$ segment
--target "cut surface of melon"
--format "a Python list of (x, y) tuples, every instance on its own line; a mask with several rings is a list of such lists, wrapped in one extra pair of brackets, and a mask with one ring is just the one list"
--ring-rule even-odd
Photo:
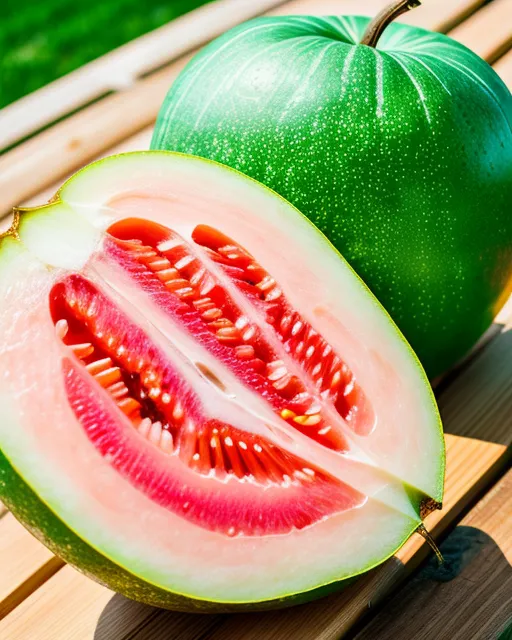
[(359, 574), (392, 554), (419, 525), (422, 501), (442, 501), (444, 450), (438, 414), (427, 380), (411, 350), (376, 300), (323, 236), (288, 203), (250, 179), (211, 162), (166, 152), (142, 152), (112, 157), (93, 164), (69, 179), (49, 205), (22, 211), (16, 231), (0, 239), (0, 447), (6, 459), (42, 501), (72, 531), (116, 565), (160, 589), (220, 603), (267, 602)]

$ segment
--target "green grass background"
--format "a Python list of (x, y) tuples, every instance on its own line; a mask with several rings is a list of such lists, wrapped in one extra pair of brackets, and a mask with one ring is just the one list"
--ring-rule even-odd
[(115, 48), (209, 1), (205, 0), (0, 0), (0, 108)]

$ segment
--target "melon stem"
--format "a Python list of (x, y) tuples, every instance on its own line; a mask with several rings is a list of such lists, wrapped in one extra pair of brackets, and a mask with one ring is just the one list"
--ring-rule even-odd
[(396, 0), (381, 11), (369, 24), (364, 34), (360, 44), (375, 48), (383, 32), (389, 24), (401, 15), (411, 9), (421, 5), (421, 0)]
[(432, 537), (428, 531), (423, 524), (422, 524), (417, 527), (417, 532), (424, 538), (435, 554), (437, 559), (440, 566), (444, 564), (444, 559), (440, 551)]

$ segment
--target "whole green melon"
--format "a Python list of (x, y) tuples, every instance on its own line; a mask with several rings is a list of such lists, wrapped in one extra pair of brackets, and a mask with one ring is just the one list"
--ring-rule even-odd
[(487, 328), (512, 288), (512, 95), (491, 67), (468, 49), (443, 35), (397, 23), (389, 24), (375, 46), (360, 44), (370, 19), (362, 17), (285, 16), (257, 18), (230, 31), (199, 52), (173, 85), (160, 111), (151, 147), (180, 151), (210, 158), (238, 169), (269, 186), (303, 211), (329, 238), (379, 298), (416, 351), (431, 378), (439, 374), (463, 356)]

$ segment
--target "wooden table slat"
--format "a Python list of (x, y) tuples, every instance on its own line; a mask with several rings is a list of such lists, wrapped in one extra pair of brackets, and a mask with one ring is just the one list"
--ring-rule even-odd
[[(426, 524), (437, 536), (457, 519), (462, 510), (491, 482), (508, 460), (507, 447), (512, 443), (512, 316), (499, 336), (462, 371), (459, 378), (441, 394), (439, 401), (447, 432), (447, 478), (443, 511), (431, 513)], [(292, 637), (296, 640), (333, 640), (348, 630), (367, 612), (370, 605), (375, 605), (388, 595), (428, 555), (428, 549), (422, 538), (414, 535), (395, 557), (360, 579), (351, 587), (340, 594), (306, 605), (283, 611), (263, 614), (241, 614), (207, 622), (201, 633), (202, 640), (281, 640)], [(157, 612), (153, 608), (127, 604), (123, 598), (117, 596), (112, 600), (111, 592), (80, 576), (74, 579), (73, 596), (68, 595), (70, 578), (62, 577), (63, 572), (77, 576), (69, 567), (65, 567), (0, 622), (0, 636), (34, 640), (53, 640), (61, 637), (50, 632), (66, 622), (67, 639), (91, 640), (91, 630), (103, 622), (106, 605), (112, 628), (125, 628), (127, 633), (104, 636), (105, 640), (132, 640), (138, 628), (147, 624), (159, 626), (158, 616), (165, 616), (167, 627), (182, 624), (183, 614)], [(485, 362), (493, 360), (502, 353), (503, 366), (495, 367), (490, 376)], [(77, 597), (81, 604), (80, 615), (73, 618), (66, 613)], [(479, 417), (474, 426), (471, 417), (475, 412), (479, 408)], [(46, 603), (44, 619), (41, 620), (42, 601)], [(62, 607), (51, 606), (52, 602), (62, 602)], [(153, 640), (167, 636), (147, 635)], [(195, 636), (182, 635), (188, 640)]]
[(484, 59), (492, 63), (508, 50), (512, 45), (512, 0), (494, 0), (489, 4), (485, 6), (450, 32), (450, 36), (469, 47)]
[(110, 52), (11, 104), (0, 111), (0, 149), (6, 148), (30, 134), (111, 91), (125, 90), (143, 75), (149, 73), (211, 40), (238, 23), (253, 17), (286, 0), (216, 0), (215, 4), (200, 7)]
[[(438, 567), (435, 562), (430, 561), (424, 569), (395, 595), (357, 636), (355, 640), (394, 640), (399, 637), (409, 637), (418, 640), (435, 640), (445, 637), (451, 640), (464, 640), (476, 636), (480, 638), (497, 638), (512, 614), (512, 470), (477, 504), (440, 546), (446, 561), (445, 566)], [(442, 615), (446, 610), (450, 611), (450, 616)]]
[[(140, 130), (154, 121), (163, 98), (172, 81), (183, 66), (183, 58), (162, 70), (134, 83), (131, 88), (107, 97), (62, 121), (0, 157), (0, 217), (7, 214), (11, 208), (90, 160), (109, 147)], [(298, 0), (278, 8), (281, 13), (299, 12), (314, 13), (361, 13), (361, 6), (357, 0)], [(455, 10), (462, 14), (475, 5), (474, 0), (457, 0), (455, 9), (448, 3), (438, 3), (438, 12), (422, 12), (421, 8), (411, 12), (407, 19), (417, 25), (434, 30), (443, 28), (448, 20), (453, 21)], [(373, 14), (389, 0), (369, 0), (366, 9), (370, 7)]]
[(64, 565), (63, 561), (57, 558), (16, 521), (12, 513), (6, 513), (0, 520), (0, 619), (7, 614)]
[(160, 638), (167, 640), (197, 640), (222, 621), (222, 616), (205, 616), (167, 612), (128, 600), (95, 583), (69, 566), (66, 566), (44, 584), (0, 623), (0, 638), (12, 640), (94, 640), (134, 640), (141, 638), (156, 640)]
[(512, 50), (511, 50), (499, 59), (497, 61), (494, 65), (494, 68), (508, 87), (512, 87)]
[[(101, 586), (91, 583), (89, 579), (67, 566), (66, 566), (46, 582), (26, 600), (0, 622), (0, 638), (23, 640), (69, 640), (81, 638), (92, 640), (97, 622), (103, 610), (114, 594)], [(122, 630), (122, 622), (118, 619), (117, 624)]]

